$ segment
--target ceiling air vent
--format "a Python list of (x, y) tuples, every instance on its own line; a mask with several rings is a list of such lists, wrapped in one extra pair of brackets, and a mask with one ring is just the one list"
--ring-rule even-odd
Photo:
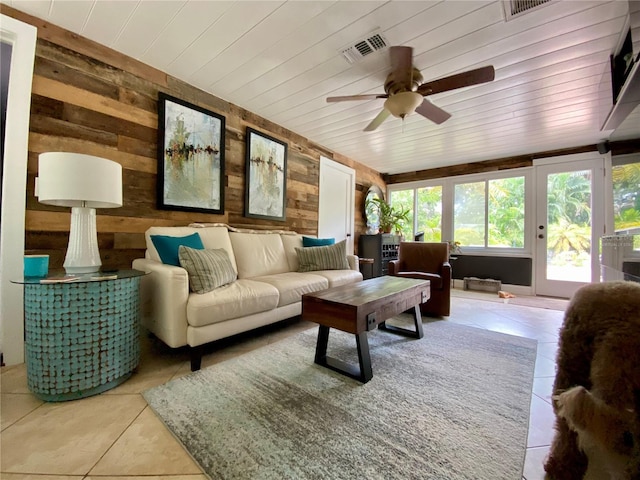
[(361, 60), (366, 56), (378, 51), (387, 49), (389, 45), (388, 42), (378, 30), (365, 36), (365, 38), (358, 40), (346, 47), (340, 49), (340, 52), (351, 65)]
[(553, 0), (503, 0), (503, 7), (506, 21), (513, 19), (533, 10), (537, 9), (550, 2)]

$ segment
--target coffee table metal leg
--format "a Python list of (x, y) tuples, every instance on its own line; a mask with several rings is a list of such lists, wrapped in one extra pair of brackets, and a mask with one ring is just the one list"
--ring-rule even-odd
[(358, 353), (358, 357), (360, 366), (360, 373), (361, 375), (360, 380), (364, 383), (368, 382), (372, 377), (372, 368), (371, 364), (368, 340), (367, 336), (367, 332), (363, 332), (356, 335), (356, 340)]
[(421, 314), (419, 305), (416, 305), (412, 310), (414, 321), (415, 330), (399, 327), (392, 325), (387, 325), (386, 322), (381, 322), (378, 326), (379, 329), (406, 336), (419, 339), (424, 337)]
[(315, 363), (322, 365), (326, 365), (326, 361), (327, 357), (326, 355), (328, 342), (329, 332), (329, 327), (320, 324), (318, 335), (315, 356)]
[(329, 328), (320, 324), (317, 341), (315, 356), (315, 363), (365, 383), (372, 379), (372, 369), (370, 357), (369, 346), (366, 332), (355, 335), (359, 364), (358, 366), (352, 365), (335, 358), (327, 356), (327, 351), (329, 332)]

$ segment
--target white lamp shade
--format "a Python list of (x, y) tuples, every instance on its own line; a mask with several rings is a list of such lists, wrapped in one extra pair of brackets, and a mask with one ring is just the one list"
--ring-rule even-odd
[(47, 152), (39, 155), (38, 174), (36, 181), (36, 195), (41, 203), (59, 206), (74, 207), (103, 208), (114, 208), (122, 206), (122, 166), (116, 162), (102, 158), (89, 155), (63, 152)]

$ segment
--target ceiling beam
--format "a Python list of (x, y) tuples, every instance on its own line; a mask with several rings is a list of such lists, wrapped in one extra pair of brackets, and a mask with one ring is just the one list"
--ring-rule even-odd
[[(537, 153), (469, 163), (396, 174), (383, 174), (384, 181), (388, 184), (394, 184), (435, 179), (470, 174), (481, 173), (532, 166), (535, 159), (598, 151), (597, 144), (546, 151)], [(610, 142), (612, 155), (620, 155), (640, 152), (640, 139)]]

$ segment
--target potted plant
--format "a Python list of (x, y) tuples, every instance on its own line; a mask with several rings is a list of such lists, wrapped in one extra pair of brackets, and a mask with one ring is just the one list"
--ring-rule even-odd
[(377, 214), (379, 231), (383, 233), (389, 233), (393, 231), (401, 231), (403, 224), (409, 220), (410, 209), (395, 208), (380, 197), (367, 198), (366, 210), (374, 209)]

